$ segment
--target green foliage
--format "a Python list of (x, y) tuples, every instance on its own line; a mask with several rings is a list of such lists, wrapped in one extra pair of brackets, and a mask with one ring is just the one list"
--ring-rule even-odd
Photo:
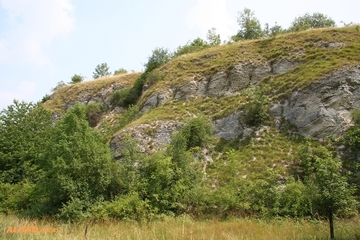
[[(197, 38), (192, 41), (193, 42), (188, 42), (187, 44), (183, 46), (179, 46), (177, 50), (174, 52), (173, 57), (177, 57), (182, 55), (194, 52), (200, 51), (210, 46), (207, 42), (200, 38)], [(214, 38), (217, 36), (209, 36)], [(212, 39), (215, 41), (216, 41), (216, 39)]]
[(217, 34), (216, 32), (216, 28), (210, 28), (212, 29), (208, 30), (207, 35), (207, 40), (209, 45), (212, 46), (216, 46), (221, 44), (221, 41), (220, 34)]
[(102, 77), (111, 75), (111, 72), (109, 72), (109, 65), (108, 67), (107, 63), (100, 63), (102, 64), (98, 64), (95, 69), (95, 72), (93, 72), (93, 78), (96, 79)]
[(168, 62), (171, 58), (170, 54), (168, 50), (163, 48), (157, 48), (152, 51), (152, 55), (148, 57), (148, 62), (144, 64), (145, 69), (145, 73), (151, 72), (153, 70), (163, 65)]
[(164, 79), (165, 75), (165, 74), (157, 70), (154, 70), (146, 75), (146, 79), (145, 83), (146, 87), (148, 87), (154, 84), (163, 79)]
[(76, 74), (74, 74), (71, 78), (71, 82), (69, 83), (73, 84), (82, 82), (84, 80), (84, 76)]
[(119, 121), (119, 127), (122, 128), (126, 126), (128, 124), (140, 117), (141, 113), (138, 105), (132, 105), (122, 113), (120, 118)]
[(57, 83), (56, 87), (52, 88), (51, 90), (52, 92), (62, 87), (66, 86), (66, 83), (63, 81), (61, 81)]
[(81, 201), (84, 206), (84, 208), (97, 199), (105, 195), (112, 177), (112, 157), (109, 149), (105, 141), (103, 141), (99, 133), (89, 127), (86, 117), (86, 106), (77, 104), (73, 108), (69, 109), (63, 118), (57, 122), (51, 134), (51, 138), (47, 141), (46, 152), (40, 156), (41, 164), (44, 176), (40, 181), (37, 187), (41, 208), (44, 209), (40, 214), (51, 214), (58, 213), (62, 207), (71, 203), (70, 209), (78, 209), (77, 200)]
[(45, 103), (46, 101), (50, 100), (50, 96), (51, 95), (47, 94), (42, 98), (41, 103)]
[(268, 111), (268, 99), (264, 92), (264, 89), (249, 88), (248, 93), (247, 92), (248, 98), (248, 102), (245, 104), (244, 109), (245, 122), (249, 125), (252, 126), (257, 126), (261, 124), (266, 120), (267, 120), (269, 116)]
[(352, 118), (354, 122), (356, 125), (360, 125), (360, 109), (357, 109), (353, 111), (352, 114)]
[(275, 21), (275, 25), (273, 26), (269, 29), (269, 33), (264, 35), (267, 35), (273, 38), (276, 38), (277, 35), (283, 33), (281, 32), (285, 32), (284, 31), (280, 25), (278, 25)]
[(119, 69), (114, 71), (114, 75), (124, 74), (128, 72), (126, 69), (122, 68)]
[(247, 8), (243, 8), (245, 9), (241, 12), (238, 12), (238, 16), (237, 21), (240, 27), (240, 29), (237, 34), (236, 37), (239, 39), (255, 39), (259, 38), (263, 36), (263, 31), (260, 24), (259, 20), (255, 17), (254, 12)]
[(0, 182), (9, 183), (17, 183), (26, 179), (32, 182), (36, 181), (40, 176), (41, 172), (39, 169), (39, 156), (46, 151), (44, 145), (48, 139), (52, 121), (50, 113), (39, 104), (20, 102), (14, 100), (13, 104), (1, 111), (0, 116)]
[(101, 103), (95, 102), (91, 102), (93, 103), (89, 103), (86, 107), (86, 118), (88, 122), (91, 127), (94, 127), (99, 123), (101, 115), (103, 112), (103, 107)]
[(203, 147), (211, 141), (211, 138), (213, 130), (211, 126), (204, 117), (196, 117), (198, 118), (193, 118), (186, 123), (181, 129), (179, 133), (180, 134), (184, 137), (186, 146), (186, 150), (190, 150), (191, 148), (198, 147)]
[(295, 18), (295, 19), (291, 24), (291, 25), (289, 29), (291, 31), (302, 31), (304, 30), (316, 28), (333, 27), (335, 26), (335, 22), (330, 17), (329, 19), (326, 15), (319, 13), (313, 13), (311, 16), (308, 12), (302, 16)]
[(92, 214), (95, 219), (100, 219), (105, 220), (111, 218), (122, 220), (131, 220), (142, 221), (147, 220), (153, 211), (148, 201), (146, 200), (142, 200), (138, 193), (132, 191), (131, 193), (121, 196), (116, 197), (113, 201), (101, 203), (101, 204), (93, 206), (91, 210)]
[(281, 216), (286, 216), (299, 218), (300, 217), (305, 217), (313, 215), (313, 199), (312, 199), (314, 192), (312, 192), (313, 189), (307, 186), (300, 181), (295, 181), (291, 178), (285, 186), (279, 190), (278, 210), (277, 214)]
[(299, 149), (299, 157), (301, 162), (302, 172), (301, 176), (305, 184), (312, 187), (316, 190), (314, 193), (314, 205), (320, 214), (327, 214), (329, 208), (333, 211), (352, 209), (354, 202), (352, 195), (352, 190), (349, 186), (346, 178), (342, 173), (342, 162), (337, 158), (333, 157), (331, 152), (324, 147), (314, 147), (308, 142)]
[(0, 212), (8, 214), (20, 214), (27, 210), (32, 202), (37, 200), (32, 194), (33, 190), (34, 190), (35, 184), (27, 182), (28, 181), (24, 181), (16, 184), (4, 183), (0, 183)]
[(123, 88), (119, 90), (114, 92), (111, 96), (110, 101), (111, 105), (114, 107), (118, 106), (122, 107), (126, 107), (131, 104), (128, 101), (131, 93), (131, 89), (127, 88)]

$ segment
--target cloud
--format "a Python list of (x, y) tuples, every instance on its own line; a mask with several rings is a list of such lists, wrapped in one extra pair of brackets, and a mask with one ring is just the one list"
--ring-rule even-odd
[(234, 35), (234, 19), (230, 17), (230, 16), (227, 10), (227, 0), (197, 0), (197, 4), (188, 12), (186, 19), (189, 26), (199, 29), (201, 31), (202, 37), (205, 37), (208, 30), (214, 27), (217, 29), (217, 34), (218, 32), (223, 40), (227, 39), (232, 35)]
[(74, 19), (71, 14), (73, 8), (69, 0), (0, 0), (0, 6), (7, 12), (7, 17), (4, 31), (0, 33), (3, 37), (0, 40), (0, 62), (13, 64), (26, 63), (34, 63), (39, 66), (51, 64), (50, 60), (45, 53), (46, 47), (50, 46), (53, 39), (59, 36), (66, 35), (72, 31), (74, 27)]
[(31, 101), (31, 97), (32, 98), (35, 91), (35, 84), (34, 82), (26, 81), (22, 81), (11, 91), (0, 91), (0, 100), (1, 104), (0, 109), (1, 112), (1, 107), (5, 107), (6, 106), (11, 105), (14, 99), (26, 101)]

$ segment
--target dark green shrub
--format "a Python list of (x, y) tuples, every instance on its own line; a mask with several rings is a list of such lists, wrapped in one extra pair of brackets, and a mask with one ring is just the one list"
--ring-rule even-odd
[(126, 107), (127, 105), (127, 99), (128, 99), (131, 92), (131, 89), (125, 88), (122, 89), (114, 92), (111, 97), (110, 102), (113, 107), (119, 106), (120, 107)]
[(81, 75), (75, 74), (71, 77), (71, 82), (69, 83), (73, 84), (82, 82), (84, 79), (85, 78)]
[(96, 103), (95, 102), (88, 104), (86, 107), (86, 118), (89, 123), (90, 126), (93, 127), (94, 127), (99, 123), (101, 115), (103, 111), (103, 107), (101, 103)]
[(266, 120), (267, 120), (269, 116), (268, 111), (268, 100), (266, 96), (263, 91), (264, 90), (250, 89), (249, 100), (247, 104), (245, 104), (244, 109), (245, 122), (249, 125), (252, 126), (257, 126), (261, 124)]

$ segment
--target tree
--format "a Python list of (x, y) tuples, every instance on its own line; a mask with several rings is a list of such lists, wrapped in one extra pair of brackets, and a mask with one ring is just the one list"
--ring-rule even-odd
[(122, 68), (119, 69), (114, 71), (114, 75), (116, 75), (123, 74), (128, 72), (126, 69)]
[(37, 196), (38, 200), (33, 206), (33, 212), (40, 208), (42, 214), (51, 214), (62, 213), (69, 217), (70, 211), (76, 211), (80, 214), (86, 211), (91, 204), (100, 199), (107, 197), (106, 193), (112, 177), (112, 156), (106, 141), (102, 139), (101, 134), (91, 128), (86, 120), (86, 106), (77, 104), (68, 110), (62, 119), (57, 122), (51, 133), (51, 138), (47, 141), (46, 150), (39, 158), (43, 170), (45, 174), (37, 186)]
[(207, 38), (209, 45), (213, 46), (220, 45), (221, 43), (221, 41), (220, 34), (216, 34), (216, 28), (211, 28), (213, 29), (208, 30), (207, 34)]
[(263, 36), (263, 32), (259, 21), (254, 15), (254, 12), (247, 8), (243, 8), (245, 9), (241, 12), (238, 12), (239, 17), (238, 15), (237, 21), (240, 27), (240, 29), (235, 38), (242, 39), (255, 39), (259, 38)]
[(179, 46), (177, 50), (174, 52), (173, 57), (177, 57), (181, 55), (190, 53), (202, 50), (208, 47), (209, 47), (208, 43), (202, 39), (201, 38), (197, 38), (192, 41), (193, 42), (188, 42), (187, 44), (183, 46)]
[(38, 159), (40, 155), (44, 153), (46, 148), (44, 146), (48, 138), (52, 120), (49, 112), (43, 108), (41, 104), (27, 103), (14, 100), (13, 104), (0, 112), (0, 156), (0, 182), (15, 184), (20, 182), (26, 179), (31, 182), (36, 182), (40, 175)]
[(100, 63), (102, 64), (98, 64), (95, 69), (95, 72), (93, 72), (93, 78), (96, 79), (100, 77), (102, 77), (106, 76), (111, 75), (111, 72), (109, 72), (109, 65), (108, 67), (107, 63)]
[(148, 62), (144, 64), (145, 69), (145, 73), (151, 72), (153, 70), (163, 65), (169, 61), (171, 59), (170, 54), (168, 50), (163, 48), (157, 48), (152, 51), (152, 55), (148, 57)]
[(79, 83), (83, 81), (85, 77), (83, 76), (78, 74), (74, 74), (71, 78), (71, 82), (70, 83), (72, 84)]
[(302, 31), (304, 30), (316, 28), (333, 27), (335, 26), (335, 22), (330, 17), (329, 19), (326, 15), (319, 13), (313, 13), (311, 16), (308, 12), (302, 16), (295, 18), (295, 19), (291, 24), (291, 25), (289, 29), (291, 31)]
[(346, 178), (342, 173), (342, 162), (337, 158), (333, 157), (331, 152), (324, 147), (313, 147), (308, 140), (299, 150), (299, 155), (303, 172), (302, 179), (307, 186), (313, 189), (314, 205), (321, 215), (327, 215), (329, 223), (331, 239), (334, 239), (334, 231), (333, 214), (340, 210), (344, 210), (354, 206), (354, 199), (352, 195), (352, 190), (349, 186)]

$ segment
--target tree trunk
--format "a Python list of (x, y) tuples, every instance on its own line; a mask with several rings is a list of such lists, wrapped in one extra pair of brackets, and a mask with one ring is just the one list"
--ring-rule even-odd
[(334, 229), (333, 216), (332, 207), (329, 207), (328, 214), (329, 214), (329, 218), (330, 234), (330, 239), (335, 239), (334, 234)]

